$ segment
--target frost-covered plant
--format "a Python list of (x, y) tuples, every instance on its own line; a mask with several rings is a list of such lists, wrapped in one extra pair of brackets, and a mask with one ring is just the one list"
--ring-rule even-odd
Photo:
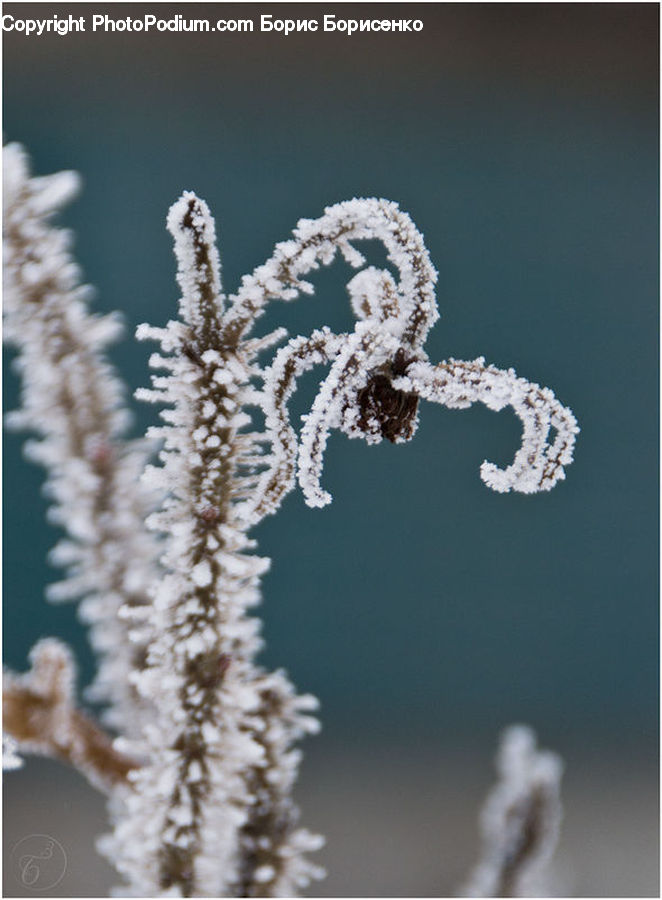
[(557, 844), (561, 815), (560, 784), (563, 768), (560, 758), (552, 752), (537, 750), (534, 733), (527, 726), (512, 726), (504, 732), (497, 760), (499, 780), (488, 797), (480, 819), (483, 843), (481, 858), (462, 896), (471, 897), (541, 897), (550, 894), (544, 881), (545, 871)]
[(52, 561), (65, 569), (67, 579), (48, 588), (51, 600), (80, 599), (80, 615), (91, 627), (91, 639), (99, 660), (99, 671), (90, 696), (107, 704), (106, 720), (115, 727), (133, 733), (142, 715), (133, 686), (126, 677), (142, 653), (140, 641), (132, 645), (118, 610), (148, 604), (148, 588), (155, 578), (154, 563), (159, 550), (142, 524), (150, 501), (137, 485), (148, 454), (144, 441), (126, 441), (128, 422), (122, 385), (103, 355), (106, 348), (122, 332), (117, 316), (94, 316), (87, 310), (92, 289), (80, 284), (80, 273), (69, 252), (71, 234), (51, 226), (50, 218), (78, 192), (78, 177), (66, 171), (46, 177), (30, 177), (26, 156), (18, 144), (4, 147), (3, 186), (3, 295), (5, 340), (18, 349), (15, 364), (23, 382), (22, 408), (8, 416), (10, 426), (29, 430), (39, 437), (25, 445), (30, 458), (44, 465), (49, 476), (45, 487), (52, 502), (49, 519), (63, 528), (66, 535), (52, 551)]
[[(76, 189), (72, 174), (31, 178), (23, 150), (12, 144), (5, 149), (5, 335), (19, 350), (17, 362), (23, 381), (23, 406), (12, 422), (40, 436), (30, 453), (47, 468), (53, 518), (68, 534), (52, 553), (68, 577), (51, 592), (55, 599), (78, 599), (101, 659), (93, 697), (107, 705), (106, 720), (119, 735), (112, 741), (74, 702), (72, 654), (54, 638), (34, 648), (30, 673), (5, 678), (5, 716), (11, 763), (17, 750), (50, 754), (75, 764), (109, 794), (114, 831), (100, 844), (126, 881), (121, 893), (141, 896), (293, 896), (323, 872), (306, 858), (322, 839), (297, 826), (298, 812), (290, 796), (300, 762), (296, 741), (317, 728), (314, 697), (297, 695), (283, 671), (267, 672), (255, 662), (260, 647), (259, 622), (248, 613), (260, 601), (259, 581), (269, 562), (254, 555), (249, 529), (277, 509), (298, 478), (308, 505), (321, 507), (332, 499), (320, 486), (324, 449), (332, 427), (369, 442), (409, 440), (415, 432), (420, 398), (461, 409), (479, 401), (496, 411), (510, 404), (523, 423), (523, 444), (506, 470), (484, 462), (480, 475), (493, 490), (530, 492), (551, 489), (571, 461), (577, 425), (573, 416), (549, 391), (479, 360), (430, 363), (422, 345), (438, 316), (434, 292), (436, 276), (419, 231), (394, 202), (359, 198), (332, 206), (318, 219), (300, 221), (291, 239), (277, 245), (271, 258), (244, 279), (235, 295), (223, 295), (213, 220), (205, 203), (188, 191), (171, 207), (167, 225), (173, 236), (181, 295), (178, 319), (159, 329), (140, 325), (137, 337), (161, 342), (151, 367), (163, 371), (138, 397), (161, 405), (162, 426), (151, 429), (145, 441), (127, 441), (122, 388), (102, 354), (118, 331), (115, 318), (92, 316), (87, 309), (88, 294), (69, 255), (69, 234), (52, 226), (51, 218)], [(253, 338), (251, 330), (271, 299), (291, 300), (314, 289), (304, 277), (339, 253), (360, 272), (347, 285), (357, 322), (351, 334), (335, 334), (325, 327), (289, 341), (264, 368), (259, 355), (284, 338), (284, 330)], [(330, 366), (299, 435), (291, 424), (287, 406), (302, 373), (321, 363)], [(384, 244), (391, 269), (368, 268), (353, 242), (376, 238)], [(254, 408), (264, 419), (261, 427), (252, 420)], [(147, 458), (160, 445), (157, 465)]]

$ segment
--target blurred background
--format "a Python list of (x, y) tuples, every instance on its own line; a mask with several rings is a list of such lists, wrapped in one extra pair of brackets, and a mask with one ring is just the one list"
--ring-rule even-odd
[[(326, 833), (328, 878), (314, 891), (320, 896), (448, 896), (455, 892), (477, 858), (477, 812), (493, 778), (493, 755), (502, 726), (525, 720), (565, 759), (565, 826), (556, 865), (558, 893), (582, 896), (656, 896), (658, 892), (658, 582), (658, 326), (658, 4), (138, 4), (4, 4), (4, 12), (23, 19), (86, 15), (230, 18), (278, 17), (421, 18), (425, 30), (409, 34), (138, 34), (4, 35), (4, 136), (27, 146), (39, 175), (69, 167), (82, 173), (85, 189), (63, 218), (76, 232), (76, 255), (98, 293), (97, 310), (122, 309), (128, 338), (113, 354), (131, 389), (148, 383), (147, 348), (131, 339), (138, 322), (164, 323), (176, 310), (175, 267), (163, 219), (183, 188), (205, 196), (217, 218), (226, 290), (231, 290), (303, 216), (316, 217), (326, 205), (355, 196), (382, 196), (399, 202), (423, 232), (439, 277), (440, 320), (427, 341), (431, 359), (484, 357), (550, 388), (575, 412), (582, 430), (568, 478), (547, 495), (492, 494), (477, 475), (483, 458), (506, 465), (518, 446), (520, 427), (513, 414), (423, 406), (419, 431), (411, 445), (370, 447), (335, 435), (329, 445), (323, 483), (335, 498), (327, 510), (308, 510), (298, 494), (257, 531), (261, 553), (274, 561), (264, 584), (265, 665), (286, 667), (297, 687), (321, 698), (322, 735), (308, 741), (298, 796), (305, 826)], [(58, 534), (45, 524), (41, 472), (22, 459), (20, 437), (5, 438), (5, 663), (22, 671), (31, 644), (44, 635), (60, 635), (76, 648), (82, 687), (92, 679), (93, 661), (73, 607), (46, 605), (43, 586), (57, 576), (44, 559)], [(56, 891), (66, 896), (103, 895), (115, 876), (92, 850), (94, 836), (106, 828), (103, 801), (77, 776), (54, 762), (34, 760), (5, 779), (5, 858), (25, 835), (49, 833), (64, 846), (70, 863)], [(316, 274), (317, 297), (273, 306), (264, 327), (285, 324), (293, 335), (326, 323), (336, 331), (351, 327), (345, 264)], [(8, 369), (4, 384), (6, 409), (18, 403), (17, 381)], [(5, 895), (24, 895), (11, 865), (5, 865)], [(313, 399), (314, 382), (305, 382), (294, 409), (300, 414)], [(153, 420), (154, 410), (136, 406), (136, 433)], [(367, 248), (372, 262), (381, 263), (379, 247)]]

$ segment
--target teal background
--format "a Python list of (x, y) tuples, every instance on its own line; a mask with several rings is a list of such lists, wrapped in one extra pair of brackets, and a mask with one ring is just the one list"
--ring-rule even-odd
[[(422, 34), (327, 35), (82, 35), (4, 38), (4, 134), (29, 148), (37, 174), (71, 167), (82, 174), (85, 189), (63, 218), (76, 231), (76, 255), (98, 292), (97, 310), (122, 309), (128, 338), (113, 354), (131, 389), (148, 383), (147, 348), (130, 337), (142, 320), (160, 324), (175, 314), (177, 294), (165, 213), (184, 188), (205, 196), (217, 218), (226, 289), (230, 291), (303, 216), (314, 217), (328, 204), (354, 196), (382, 196), (398, 201), (422, 230), (438, 274), (441, 317), (426, 346), (432, 360), (478, 356), (551, 388), (575, 413), (582, 429), (567, 479), (550, 493), (531, 497), (492, 494), (477, 476), (483, 458), (507, 465), (519, 442), (516, 417), (476, 408), (461, 413), (424, 404), (419, 432), (410, 445), (370, 447), (335, 435), (329, 443), (324, 481), (335, 500), (326, 511), (308, 510), (297, 494), (256, 531), (261, 552), (274, 560), (264, 584), (265, 663), (287, 668), (298, 687), (321, 697), (326, 740), (388, 744), (428, 741), (435, 746), (492, 746), (497, 729), (513, 720), (527, 720), (565, 754), (577, 746), (654, 760), (657, 746), (658, 543), (657, 340), (658, 255), (657, 4), (647, 4), (229, 5), (188, 3), (169, 12), (209, 17), (288, 16), (421, 17)], [(73, 643), (86, 683), (93, 663), (73, 608), (46, 605), (43, 586), (56, 576), (43, 560), (58, 535), (43, 522), (42, 473), (22, 460), (18, 437), (5, 438), (5, 659), (20, 670), (35, 639), (57, 633)], [(294, 335), (325, 323), (336, 329), (351, 328), (345, 265), (315, 275), (318, 297), (274, 306), (264, 327), (283, 322)], [(7, 4), (3, 12), (22, 17), (108, 12), (115, 17), (153, 12), (151, 4)], [(17, 385), (11, 373), (5, 380), (6, 408), (16, 406)], [(136, 407), (136, 431), (152, 420), (153, 410)], [(313, 398), (314, 385), (304, 383), (297, 413)]]

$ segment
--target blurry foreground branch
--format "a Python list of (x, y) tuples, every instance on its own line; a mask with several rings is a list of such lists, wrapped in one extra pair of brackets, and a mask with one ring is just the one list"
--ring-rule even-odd
[(72, 765), (80, 771), (97, 787), (106, 792), (125, 781), (135, 762), (115, 749), (110, 739), (94, 721), (74, 707), (74, 666), (69, 649), (57, 639), (40, 640), (31, 651), (32, 669), (24, 675), (5, 674), (3, 688), (3, 726), (22, 751), (54, 757)]

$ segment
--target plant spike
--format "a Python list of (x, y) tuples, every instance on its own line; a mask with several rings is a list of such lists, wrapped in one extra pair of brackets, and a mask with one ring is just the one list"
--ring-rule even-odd
[(269, 562), (248, 554), (254, 544), (246, 537), (247, 520), (240, 515), (242, 499), (258, 477), (251, 474), (266, 437), (240, 431), (251, 422), (242, 409), (255, 398), (249, 383), (258, 344), (227, 346), (223, 340), (223, 308), (213, 220), (205, 203), (188, 191), (170, 210), (167, 226), (174, 237), (181, 297), (179, 322), (172, 322), (164, 329), (139, 328), (139, 338), (158, 337), (167, 356), (153, 356), (152, 365), (170, 374), (153, 378), (155, 390), (138, 392), (138, 397), (172, 406), (161, 414), (166, 424), (150, 433), (163, 440), (162, 467), (149, 467), (144, 475), (149, 485), (167, 494), (161, 510), (150, 517), (147, 526), (165, 537), (164, 578), (154, 589), (147, 667), (136, 677), (139, 690), (156, 708), (156, 723), (146, 731), (146, 746), (136, 748), (150, 761), (132, 775), (132, 786), (113, 838), (104, 844), (135, 892), (183, 896), (253, 896), (267, 884), (292, 893), (320, 872), (304, 860), (303, 851), (318, 847), (318, 839), (294, 827), (297, 814), (288, 795), (297, 769), (291, 744), (317, 725), (305, 712), (311, 708), (312, 698), (297, 698), (284, 673), (265, 674), (254, 662), (261, 645), (257, 621), (246, 614), (259, 600), (258, 582)]

